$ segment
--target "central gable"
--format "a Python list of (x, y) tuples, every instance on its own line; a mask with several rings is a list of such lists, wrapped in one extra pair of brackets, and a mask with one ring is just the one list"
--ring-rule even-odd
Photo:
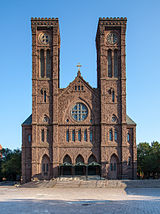
[[(59, 121), (61, 124), (62, 120), (64, 124), (67, 119), (64, 117), (69, 117), (65, 115), (68, 114), (70, 114), (70, 112), (73, 106), (77, 103), (82, 103), (88, 107), (90, 114), (90, 120), (93, 116), (94, 118), (96, 117), (92, 115), (98, 115), (99, 111), (99, 97), (98, 90), (93, 88), (85, 81), (81, 75), (80, 71), (79, 70), (76, 77), (68, 86), (68, 87), (59, 91), (58, 100), (58, 109)], [(73, 120), (72, 123), (74, 122)]]

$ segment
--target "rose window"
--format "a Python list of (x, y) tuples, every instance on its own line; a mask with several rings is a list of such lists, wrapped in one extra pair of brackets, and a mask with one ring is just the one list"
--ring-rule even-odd
[(86, 119), (88, 115), (88, 110), (86, 106), (82, 103), (76, 103), (76, 105), (72, 108), (71, 113), (73, 119), (79, 122), (80, 121), (82, 121)]
[(39, 37), (39, 41), (43, 44), (48, 44), (49, 42), (49, 36), (45, 33), (40, 33)]

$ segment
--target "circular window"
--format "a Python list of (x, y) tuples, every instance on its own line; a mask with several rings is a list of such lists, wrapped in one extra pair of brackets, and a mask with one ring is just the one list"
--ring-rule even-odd
[(40, 43), (44, 44), (45, 45), (49, 43), (49, 35), (48, 35), (45, 33), (40, 33), (39, 35), (39, 39)]
[(86, 119), (88, 115), (88, 110), (86, 106), (82, 103), (76, 103), (76, 105), (72, 108), (71, 113), (73, 119), (77, 121), (82, 121)]

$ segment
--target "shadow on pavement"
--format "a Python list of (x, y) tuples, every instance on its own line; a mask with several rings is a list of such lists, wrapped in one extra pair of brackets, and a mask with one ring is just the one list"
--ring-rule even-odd
[(158, 200), (154, 200), (154, 202), (150, 200), (143, 201), (137, 200), (86, 200), (72, 201), (56, 200), (52, 200), (30, 199), (15, 199), (17, 200), (0, 201), (0, 213), (3, 214), (8, 214), (12, 213), (21, 214), (33, 214), (37, 213), (42, 214), (48, 213), (49, 214), (75, 214), (79, 213), (84, 214), (105, 214), (103, 213), (111, 214), (116, 213), (121, 214), (134, 213), (138, 214), (147, 213), (159, 213), (160, 205), (160, 201)]

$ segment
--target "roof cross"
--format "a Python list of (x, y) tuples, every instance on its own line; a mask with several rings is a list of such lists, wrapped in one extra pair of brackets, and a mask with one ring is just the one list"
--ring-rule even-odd
[(81, 67), (83, 66), (79, 63), (77, 64), (78, 70), (79, 71), (80, 71), (80, 67)]

